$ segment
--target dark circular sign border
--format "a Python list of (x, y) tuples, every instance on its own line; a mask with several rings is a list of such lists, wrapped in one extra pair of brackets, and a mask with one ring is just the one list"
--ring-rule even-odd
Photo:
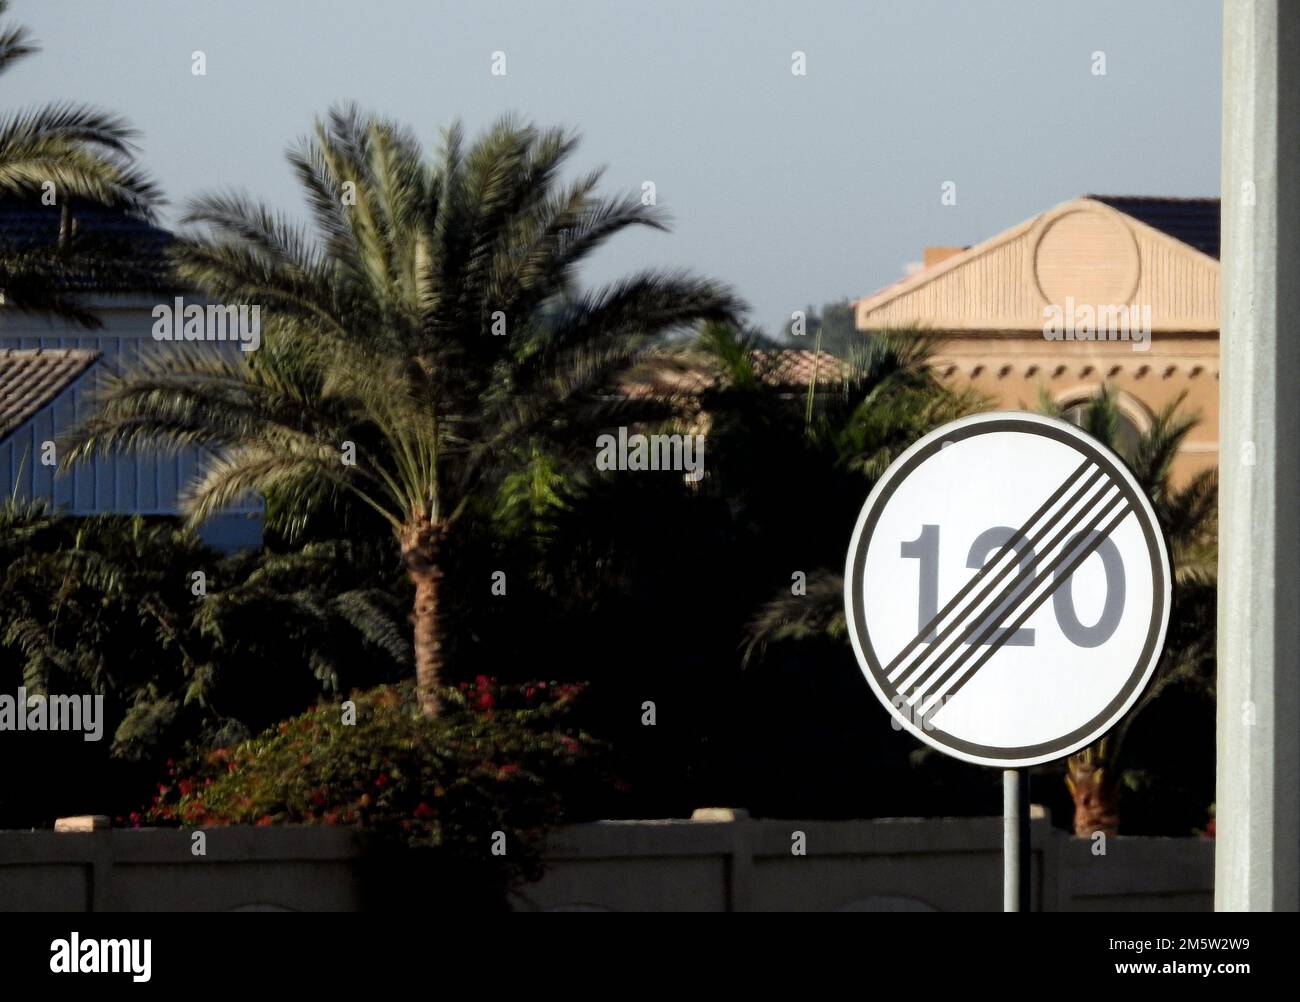
[[(846, 612), (861, 669), (891, 716), (917, 737), (940, 750), (972, 763), (1009, 767), (1033, 765), (1065, 757), (1110, 729), (1149, 681), (1164, 645), (1171, 592), (1171, 577), (1165, 543), (1147, 497), (1136, 488), (1132, 475), (1118, 458), (1073, 426), (1041, 416), (1004, 412), (959, 419), (924, 436), (887, 470), (865, 503), (855, 526), (846, 571)], [(866, 627), (867, 611), (864, 604), (862, 567), (878, 520), (893, 493), (913, 471), (947, 444), (1001, 431), (1040, 435), (1066, 444), (1099, 466), (1122, 492), (1139, 521), (1151, 563), (1153, 600), (1149, 630), (1136, 664), (1120, 692), (1086, 724), (1052, 741), (1017, 747), (988, 746), (958, 738), (930, 724), (923, 731), (903, 715), (884, 695), (892, 689)]]

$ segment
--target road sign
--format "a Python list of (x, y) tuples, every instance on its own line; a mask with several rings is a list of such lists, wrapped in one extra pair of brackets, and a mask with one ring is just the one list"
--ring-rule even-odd
[(1054, 419), (1019, 412), (984, 414), (952, 422), (924, 437), (898, 458), (872, 490), (854, 530), (846, 567), (845, 600), (851, 641), (867, 682), (901, 727), (948, 755), (979, 764), (1015, 769), (1061, 758), (1100, 738), (1135, 703), (1151, 677), (1163, 646), (1170, 608), (1171, 576), (1166, 545), (1149, 501), (1122, 461), (1074, 426)]

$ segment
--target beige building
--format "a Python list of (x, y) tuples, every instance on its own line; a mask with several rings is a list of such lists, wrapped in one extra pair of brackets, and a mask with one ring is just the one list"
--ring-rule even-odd
[(1036, 409), (1041, 390), (1066, 407), (1078, 406), (1109, 382), (1132, 429), (1147, 428), (1154, 414), (1185, 392), (1185, 408), (1201, 415), (1174, 466), (1176, 480), (1217, 462), (1220, 297), (1219, 200), (1086, 196), (1059, 205), (970, 248), (927, 248), (923, 268), (891, 286), (855, 302), (856, 327), (867, 332), (899, 327), (922, 327), (946, 336), (936, 364), (944, 378), (971, 384), (1004, 409)]

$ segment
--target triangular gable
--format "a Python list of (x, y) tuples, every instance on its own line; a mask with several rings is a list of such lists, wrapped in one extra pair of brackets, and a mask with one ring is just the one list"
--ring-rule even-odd
[(1216, 258), (1098, 199), (1085, 196), (1060, 205), (855, 303), (856, 326), (863, 330), (916, 326), (946, 332), (975, 331), (1042, 331), (1048, 305), (1100, 308), (1122, 306), (1150, 308), (1152, 332), (1217, 332), (1219, 328), (1219, 263)]
[(0, 441), (52, 402), (100, 357), (97, 351), (74, 349), (0, 349)]

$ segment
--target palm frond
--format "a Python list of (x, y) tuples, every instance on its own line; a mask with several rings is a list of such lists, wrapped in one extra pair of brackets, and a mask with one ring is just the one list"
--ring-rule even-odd
[(842, 640), (847, 629), (844, 607), (844, 584), (842, 576), (828, 569), (821, 569), (808, 573), (805, 595), (794, 594), (792, 587), (786, 587), (775, 597), (762, 606), (746, 626), (742, 647), (744, 665), (764, 658), (770, 646), (780, 643), (814, 640)]

